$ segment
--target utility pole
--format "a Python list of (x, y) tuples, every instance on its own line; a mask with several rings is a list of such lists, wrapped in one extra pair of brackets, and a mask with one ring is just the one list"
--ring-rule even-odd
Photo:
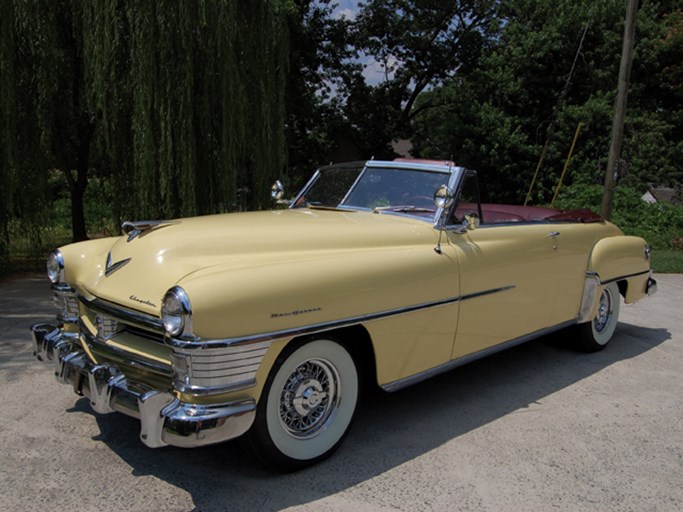
[(624, 120), (626, 111), (627, 95), (631, 71), (635, 33), (636, 16), (638, 5), (638, 0), (628, 0), (624, 31), (622, 51), (618, 83), (618, 89), (611, 135), (611, 141), (604, 184), (604, 191), (602, 203), (602, 216), (609, 221), (612, 215), (612, 208), (616, 181), (615, 176), (617, 164), (620, 158), (623, 139)]

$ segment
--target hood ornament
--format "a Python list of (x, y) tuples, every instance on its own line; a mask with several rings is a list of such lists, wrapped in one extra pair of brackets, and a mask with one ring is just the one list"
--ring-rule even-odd
[(111, 250), (107, 256), (106, 264), (105, 269), (105, 277), (109, 277), (113, 273), (124, 266), (131, 261), (131, 258), (127, 258), (114, 263), (112, 261)]
[(127, 242), (130, 242), (137, 237), (151, 231), (156, 228), (174, 224), (178, 221), (158, 220), (146, 220), (144, 221), (126, 221), (122, 223), (121, 228), (122, 233), (128, 236)]

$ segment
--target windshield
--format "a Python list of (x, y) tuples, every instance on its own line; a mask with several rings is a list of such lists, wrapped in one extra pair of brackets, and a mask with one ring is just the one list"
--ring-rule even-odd
[(433, 194), (441, 185), (448, 184), (449, 176), (448, 172), (439, 172), (401, 168), (377, 167), (358, 167), (333, 168), (321, 169), (316, 177), (296, 200), (294, 207), (319, 207), (383, 211), (422, 215), (434, 213), (436, 209), (433, 202)]

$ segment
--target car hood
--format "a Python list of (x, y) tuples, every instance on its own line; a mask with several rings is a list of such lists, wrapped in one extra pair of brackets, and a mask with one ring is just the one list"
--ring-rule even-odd
[(130, 239), (126, 236), (113, 239), (113, 244), (100, 245), (98, 254), (79, 255), (83, 262), (72, 277), (86, 297), (98, 298), (158, 316), (162, 297), (169, 288), (196, 273), (209, 270), (237, 271), (264, 267), (263, 279), (267, 279), (267, 267), (276, 265), (282, 269), (282, 263), (291, 260), (318, 259), (345, 251), (372, 250), (387, 247), (434, 243), (436, 235), (431, 223), (401, 216), (351, 211), (332, 211), (312, 209), (296, 209), (216, 215), (168, 221), (151, 228)]

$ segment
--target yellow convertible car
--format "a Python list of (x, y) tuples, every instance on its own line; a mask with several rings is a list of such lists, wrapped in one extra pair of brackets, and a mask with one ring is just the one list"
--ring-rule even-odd
[[(590, 351), (600, 350), (613, 338), (621, 300), (632, 303), (657, 290), (650, 269), (650, 248), (641, 238), (626, 236), (615, 226), (590, 212), (480, 203), (476, 172), (442, 161), (398, 160), (347, 163), (321, 168), (284, 209), (162, 221), (124, 222), (122, 236), (68, 245), (51, 253), (47, 266), (58, 311), (56, 324), (35, 324), (32, 329), (36, 358), (53, 362), (57, 379), (88, 398), (95, 412), (105, 414), (117, 411), (140, 419), (142, 443), (150, 447), (198, 447), (242, 436), (265, 463), (285, 471), (319, 462), (337, 448), (349, 429), (363, 384), (394, 391), (473, 360), (561, 329), (572, 329), (578, 347)], [(275, 183), (272, 196), (282, 202), (282, 185)]]

